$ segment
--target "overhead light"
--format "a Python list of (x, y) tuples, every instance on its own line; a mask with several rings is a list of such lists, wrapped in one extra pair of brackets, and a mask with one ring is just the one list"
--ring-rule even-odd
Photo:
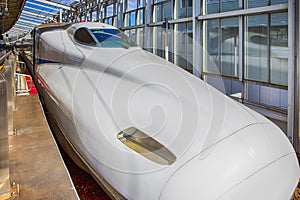
[(7, 16), (9, 15), (8, 7), (5, 7), (4, 11), (4, 15)]
[(7, 16), (9, 15), (8, 7), (7, 2), (7, 0), (6, 0), (4, 12), (4, 15)]

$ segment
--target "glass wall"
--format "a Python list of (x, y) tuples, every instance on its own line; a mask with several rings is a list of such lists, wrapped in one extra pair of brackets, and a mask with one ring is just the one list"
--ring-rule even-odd
[(246, 17), (246, 25), (245, 29), (246, 33), (245, 40), (245, 78), (247, 79), (260, 81), (264, 82), (268, 82), (268, 65), (269, 67), (268, 58), (268, 50), (269, 45), (268, 40), (269, 40), (268, 35), (268, 15), (258, 15)]
[(144, 24), (144, 1), (142, 0), (125, 0), (124, 3), (124, 27), (129, 27), (133, 26), (140, 25)]
[(246, 38), (247, 38), (245, 46), (246, 46), (245, 52), (246, 66), (246, 78), (248, 79), (287, 86), (288, 48), (288, 17), (287, 13), (274, 13), (276, 14), (250, 16), (246, 18)]
[(175, 2), (175, 11), (174, 9), (175, 14), (174, 18), (177, 19), (179, 18), (192, 17), (192, 7), (193, 1), (191, 0), (177, 0), (173, 1)]
[(270, 19), (270, 72), (271, 70), (270, 78), (270, 82), (276, 84), (283, 85), (287, 86), (288, 82), (288, 15), (286, 11), (285, 13), (281, 13), (271, 14)]
[[(268, 10), (268, 6), (287, 3), (287, 0), (264, 0), (260, 1), (252, 0), (248, 0), (244, 2), (237, 0), (208, 0), (203, 1), (202, 12), (204, 16), (219, 13), (227, 13), (223, 17), (213, 16), (203, 20), (203, 36), (202, 40), (204, 49), (203, 60), (203, 72), (205, 80), (214, 85), (215, 79), (210, 76), (222, 76), (226, 94), (240, 93), (239, 97), (246, 101), (286, 110), (287, 106), (288, 62), (288, 15), (285, 10), (273, 12), (271, 10), (260, 15), (262, 8)], [(247, 12), (237, 17), (230, 17), (229, 11), (237, 10), (251, 8), (253, 12), (257, 7), (257, 15), (255, 12), (248, 16)], [(269, 97), (277, 98), (276, 102)]]
[(115, 3), (111, 4), (108, 4), (104, 6), (104, 16), (102, 16), (103, 18), (103, 22), (111, 25), (116, 25), (116, 16), (117, 4)]
[(190, 22), (188, 23), (181, 23), (175, 24), (174, 39), (174, 63), (192, 73), (193, 67), (192, 63), (193, 59), (193, 52), (192, 54), (193, 48), (193, 42), (192, 23)]
[(166, 19), (172, 19), (173, 17), (173, 13), (172, 2), (170, 1), (162, 1), (154, 0), (153, 9), (153, 13), (152, 22), (157, 22), (164, 21)]

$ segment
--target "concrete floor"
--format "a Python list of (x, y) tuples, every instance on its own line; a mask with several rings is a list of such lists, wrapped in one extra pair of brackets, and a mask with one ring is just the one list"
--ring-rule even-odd
[(19, 184), (19, 195), (16, 199), (79, 199), (74, 186), (60, 155), (56, 144), (53, 138), (42, 111), (38, 96), (36, 95), (32, 95), (28, 96), (18, 96), (16, 99), (16, 109), (13, 114), (14, 120), (14, 126), (15, 134), (9, 137), (9, 156), (10, 178), (11, 182), (15, 182)]

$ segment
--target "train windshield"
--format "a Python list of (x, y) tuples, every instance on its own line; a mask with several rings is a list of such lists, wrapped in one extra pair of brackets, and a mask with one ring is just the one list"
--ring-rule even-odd
[(134, 46), (138, 46), (128, 38), (124, 33), (117, 29), (110, 29), (104, 28), (106, 29), (91, 29), (91, 31), (99, 42), (100, 46), (105, 47), (119, 47), (128, 48)]

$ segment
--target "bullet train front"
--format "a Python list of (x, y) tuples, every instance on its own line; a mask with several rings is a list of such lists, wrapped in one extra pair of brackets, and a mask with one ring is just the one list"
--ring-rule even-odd
[(289, 199), (292, 195), (299, 178), (299, 166), (295, 152), (288, 139), (280, 129), (267, 119), (255, 112), (227, 97), (206, 83), (174, 65), (134, 45), (116, 28), (100, 23), (80, 23), (63, 25), (59, 27), (43, 26), (36, 30), (36, 76), (44, 102), (54, 116), (66, 138), (87, 163), (117, 191), (126, 199), (201, 199), (210, 200), (269, 199), (276, 200)]

